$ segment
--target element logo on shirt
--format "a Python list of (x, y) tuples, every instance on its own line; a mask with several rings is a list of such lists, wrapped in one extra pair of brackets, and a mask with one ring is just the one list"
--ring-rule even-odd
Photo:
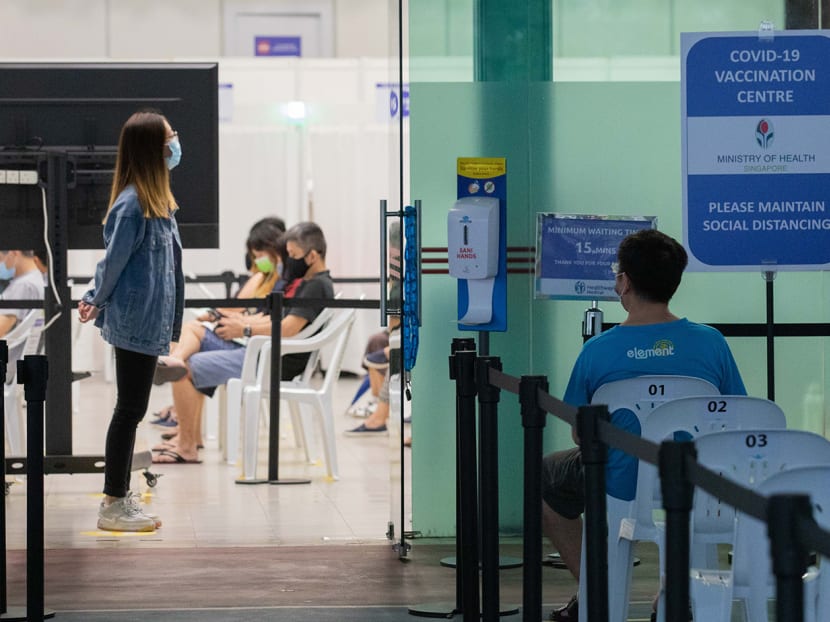
[(669, 339), (660, 339), (655, 342), (651, 348), (633, 348), (627, 351), (627, 357), (640, 360), (647, 359), (654, 357), (665, 357), (674, 355), (674, 345)]

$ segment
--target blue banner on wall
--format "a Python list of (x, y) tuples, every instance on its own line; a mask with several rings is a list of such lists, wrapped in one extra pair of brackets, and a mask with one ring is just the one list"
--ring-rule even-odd
[(409, 84), (404, 82), (402, 90), (399, 83), (379, 83), (375, 84), (376, 94), (376, 108), (379, 121), (390, 120), (396, 120), (401, 117), (408, 118), (410, 113), (409, 104)]
[(823, 31), (785, 31), (762, 35), (758, 33), (682, 33), (682, 130), (684, 241), (690, 255), (689, 269), (719, 271), (827, 270), (830, 266), (830, 66), (830, 37)]
[(255, 36), (255, 56), (294, 56), (298, 57), (302, 56), (302, 44), (301, 37), (297, 36)]

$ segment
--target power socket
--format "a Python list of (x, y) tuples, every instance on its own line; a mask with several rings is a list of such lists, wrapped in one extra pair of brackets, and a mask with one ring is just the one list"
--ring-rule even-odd
[(19, 184), (36, 185), (38, 182), (38, 175), (37, 171), (31, 170), (20, 170), (19, 173)]
[(18, 170), (6, 170), (6, 184), (20, 184), (19, 172)]

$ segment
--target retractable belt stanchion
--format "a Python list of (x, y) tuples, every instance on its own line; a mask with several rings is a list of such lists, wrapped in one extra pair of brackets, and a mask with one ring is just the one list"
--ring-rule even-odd
[(27, 591), (27, 620), (40, 620), (52, 616), (55, 612), (46, 612), (44, 606), (44, 450), (43, 446), (44, 430), (44, 404), (46, 396), (48, 369), (47, 357), (40, 355), (26, 355), (23, 360), (17, 362), (17, 382), (24, 385), (24, 392), (27, 405)]
[[(462, 524), (463, 505), (461, 489), (463, 473), (461, 444), (462, 440), (460, 391), (457, 371), (456, 354), (463, 351), (476, 351), (476, 341), (472, 338), (460, 338), (452, 340), (451, 355), (449, 359), (450, 373), (450, 379), (456, 382), (456, 525), (457, 529), (456, 538), (456, 554), (455, 558), (456, 578), (456, 599), (455, 614), (463, 611), (464, 594), (463, 569), (463, 560), (464, 534), (461, 528)], [(448, 566), (452, 567), (451, 563), (447, 562)]]
[(523, 621), (528, 622), (537, 622), (542, 619), (542, 583), (541, 548), (542, 542), (541, 509), (542, 505), (541, 484), (543, 441), (542, 435), (546, 422), (546, 413), (539, 407), (538, 394), (539, 389), (548, 392), (548, 379), (543, 376), (521, 376), (519, 388), (519, 397), (521, 408), (522, 425), (524, 429), (524, 526), (523, 553)]
[(268, 483), (274, 485), (289, 484), (310, 484), (310, 479), (304, 478), (279, 478), (280, 408), (281, 364), (281, 323), (283, 315), (283, 293), (273, 293), (268, 296), (271, 320), (271, 365), (269, 411), (269, 448), (268, 471)]
[(271, 293), (267, 298), (271, 321), (271, 368), (269, 390), (269, 427), (268, 450), (268, 479), (238, 479), (235, 483), (243, 485), (267, 484), (278, 485), (310, 484), (311, 480), (307, 478), (279, 478), (280, 408), (281, 358), (281, 323), (283, 311), (283, 293)]
[(607, 446), (599, 438), (598, 421), (609, 421), (608, 407), (604, 405), (579, 407), (576, 417), (577, 432), (580, 442), (580, 449), (585, 481), (585, 510), (584, 527), (585, 531), (586, 577), (587, 602), (579, 606), (587, 605), (588, 622), (609, 622), (608, 596), (607, 516), (605, 471), (607, 459)]
[(666, 581), (665, 613), (667, 621), (688, 619), (689, 596), (690, 540), (690, 515), (693, 505), (694, 487), (688, 478), (687, 459), (696, 459), (697, 454), (693, 443), (666, 441), (661, 444), (658, 457), (663, 505), (666, 512)]
[[(6, 551), (7, 542), (6, 537), (6, 511), (4, 499), (0, 506), (0, 536), (2, 556), (0, 560), (0, 620), (7, 621), (24, 621), (28, 619), (26, 608), (17, 606), (8, 607), (7, 588), (6, 580), (7, 574)], [(5, 452), (5, 399), (0, 404), (0, 469), (2, 469), (3, 483), (6, 487), (5, 474), (6, 457)], [(0, 339), (0, 378), (5, 382), (8, 366), (8, 349), (6, 341)]]
[(478, 541), (478, 501), (476, 411), (475, 351), (458, 351), (455, 356), (457, 386), (459, 406), (459, 457), (460, 469), (459, 487), (461, 510), (461, 554), (458, 560), (462, 585), (462, 614), (465, 622), (478, 622), (480, 614)]
[(489, 383), (489, 368), (502, 369), (499, 357), (479, 357), (476, 362), (476, 377), (479, 406), (479, 492), (481, 532), (481, 568), (482, 616), (483, 622), (494, 622), (500, 617), (499, 578), (499, 537), (498, 434), (498, 404), (501, 391)]
[[(6, 523), (5, 500), (0, 505), (0, 538), (2, 542), (0, 562), (0, 620), (26, 620), (26, 612), (25, 608), (16, 607), (8, 608), (6, 579), (7, 575), (6, 552)], [(6, 487), (5, 478), (5, 400), (0, 402), (0, 469), (2, 469), (3, 483)], [(8, 349), (6, 341), (0, 339), (0, 376), (5, 382), (8, 360)]]
[(455, 603), (444, 602), (419, 604), (409, 607), (408, 612), (412, 615), (425, 617), (450, 618), (463, 611), (463, 602), (462, 559), (463, 533), (461, 529), (462, 519), (461, 484), (462, 476), (460, 444), (461, 440), (460, 421), (460, 405), (459, 388), (457, 379), (456, 354), (462, 351), (475, 353), (476, 345), (474, 338), (453, 338), (451, 345), (451, 352), (449, 358), (449, 379), (456, 382), (456, 524), (457, 528), (456, 539), (456, 556), (452, 563), (441, 560), (441, 565), (455, 568), (456, 582)]
[(799, 535), (799, 522), (812, 518), (812, 508), (809, 495), (774, 495), (769, 498), (767, 505), (767, 520), (773, 571), (776, 577), (776, 622), (802, 622), (804, 613), (803, 584), (802, 578), (807, 569), (808, 553)]

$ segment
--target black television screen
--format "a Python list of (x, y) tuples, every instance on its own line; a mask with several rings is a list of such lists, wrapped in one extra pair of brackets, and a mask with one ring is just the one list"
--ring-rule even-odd
[[(4, 181), (1, 172), (38, 169), (40, 182), (45, 182), (49, 153), (65, 153), (67, 162), (65, 224), (69, 249), (94, 249), (103, 247), (101, 223), (107, 207), (120, 128), (134, 111), (151, 108), (165, 115), (179, 135), (183, 150), (182, 162), (171, 173), (172, 188), (180, 207), (177, 218), (184, 246), (194, 248), (217, 248), (218, 244), (218, 76), (216, 63), (0, 63), (0, 182)], [(0, 183), (0, 248), (35, 248), (43, 237), (42, 196), (39, 186)]]

